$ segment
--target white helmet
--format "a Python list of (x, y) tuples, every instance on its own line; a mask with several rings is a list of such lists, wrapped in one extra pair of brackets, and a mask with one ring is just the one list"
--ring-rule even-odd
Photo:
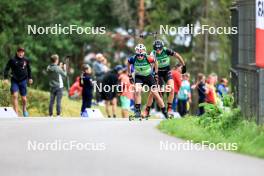
[(138, 44), (137, 46), (136, 44), (135, 50), (136, 54), (146, 54), (146, 47), (142, 44)]

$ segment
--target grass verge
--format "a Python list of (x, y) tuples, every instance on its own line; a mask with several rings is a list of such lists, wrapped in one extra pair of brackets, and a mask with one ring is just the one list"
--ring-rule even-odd
[[(49, 115), (48, 113), (48, 109), (50, 96), (49, 92), (39, 90), (30, 88), (28, 88), (28, 96), (27, 94), (28, 101), (27, 108), (29, 113), (31, 117), (45, 117)], [(66, 92), (65, 91), (62, 101), (62, 116), (65, 117), (80, 117), (80, 111), (82, 103), (81, 100), (73, 100), (69, 99)], [(0, 107), (5, 107), (12, 106), (11, 101), (11, 97), (9, 87), (10, 89), (10, 85), (3, 85), (0, 81)], [(107, 115), (103, 106), (93, 107), (95, 108), (99, 108), (105, 117)], [(19, 98), (19, 113), (20, 117), (22, 114), (21, 107), (21, 98)], [(121, 118), (121, 108), (117, 107), (117, 116)], [(54, 115), (56, 111), (56, 103), (54, 106)]]
[(203, 121), (205, 117), (198, 118), (194, 116), (178, 119), (174, 119), (161, 122), (158, 127), (161, 131), (170, 135), (188, 140), (191, 140), (196, 143), (202, 143), (202, 141), (208, 141), (215, 144), (222, 143), (237, 143), (237, 149), (235, 152), (254, 156), (264, 158), (264, 126), (259, 126), (255, 124), (257, 123), (247, 121), (242, 119), (241, 115), (238, 110), (234, 110), (234, 111), (223, 114), (219, 116), (219, 122), (213, 122), (205, 125)]

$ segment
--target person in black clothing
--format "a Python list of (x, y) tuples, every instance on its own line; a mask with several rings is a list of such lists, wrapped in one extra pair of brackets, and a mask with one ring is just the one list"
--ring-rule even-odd
[(83, 75), (82, 73), (80, 81), (80, 85), (83, 89), (82, 90), (82, 99), (81, 116), (84, 117), (88, 117), (88, 112), (87, 114), (86, 108), (91, 108), (93, 95), (93, 83), (91, 77), (91, 68), (88, 64), (84, 64), (82, 70), (83, 68)]
[[(204, 74), (200, 73), (199, 72), (197, 79), (198, 77), (198, 79), (197, 83), (191, 88), (197, 88), (199, 97), (198, 102), (198, 104), (205, 103), (206, 101), (206, 87), (205, 80), (206, 78)], [(200, 116), (204, 114), (205, 110), (204, 112), (204, 107), (199, 107), (198, 115)]]
[[(118, 71), (123, 67), (119, 65), (117, 65), (114, 69), (106, 73), (102, 80), (102, 88), (101, 97), (105, 102), (105, 108), (108, 118), (111, 118), (109, 107), (112, 106), (112, 112), (113, 118), (116, 118), (117, 99), (117, 89), (115, 89), (118, 84), (119, 84), (118, 79)], [(109, 90), (107, 89), (110, 88)]]
[(5, 68), (4, 73), (4, 84), (8, 84), (8, 78), (10, 68), (12, 72), (11, 81), (11, 86), (10, 90), (12, 95), (12, 101), (15, 112), (18, 114), (18, 92), (19, 92), (22, 98), (22, 102), (23, 108), (22, 107), (23, 112), (23, 116), (25, 117), (29, 116), (29, 115), (26, 108), (27, 100), (27, 96), (26, 98), (27, 92), (27, 81), (30, 84), (34, 83), (31, 74), (31, 69), (29, 60), (25, 57), (25, 49), (21, 47), (20, 46), (17, 50), (16, 55), (15, 57), (9, 60)]

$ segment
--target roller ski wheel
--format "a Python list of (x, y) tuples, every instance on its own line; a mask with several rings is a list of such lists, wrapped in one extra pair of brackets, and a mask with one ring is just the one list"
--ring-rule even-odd
[(142, 116), (138, 117), (132, 115), (130, 116), (129, 117), (129, 121), (137, 120), (142, 121), (143, 117), (142, 119)]
[(134, 120), (134, 116), (130, 115), (129, 117), (129, 121), (130, 121)]
[(149, 120), (149, 117), (151, 116), (142, 116), (143, 119), (148, 120)]
[(173, 119), (174, 117), (174, 115), (173, 114), (169, 114), (168, 117), (168, 119)]

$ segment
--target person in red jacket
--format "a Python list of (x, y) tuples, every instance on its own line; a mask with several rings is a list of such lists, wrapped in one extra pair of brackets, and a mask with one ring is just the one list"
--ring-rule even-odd
[(78, 76), (75, 81), (73, 85), (70, 87), (69, 92), (69, 97), (74, 99), (75, 98), (80, 98), (82, 93), (82, 88), (79, 83), (80, 83), (80, 77)]
[(178, 64), (173, 68), (172, 73), (172, 78), (174, 82), (174, 97), (173, 101), (172, 106), (173, 111), (176, 112), (177, 108), (177, 95), (179, 90), (181, 86), (182, 80), (182, 65), (180, 64)]

